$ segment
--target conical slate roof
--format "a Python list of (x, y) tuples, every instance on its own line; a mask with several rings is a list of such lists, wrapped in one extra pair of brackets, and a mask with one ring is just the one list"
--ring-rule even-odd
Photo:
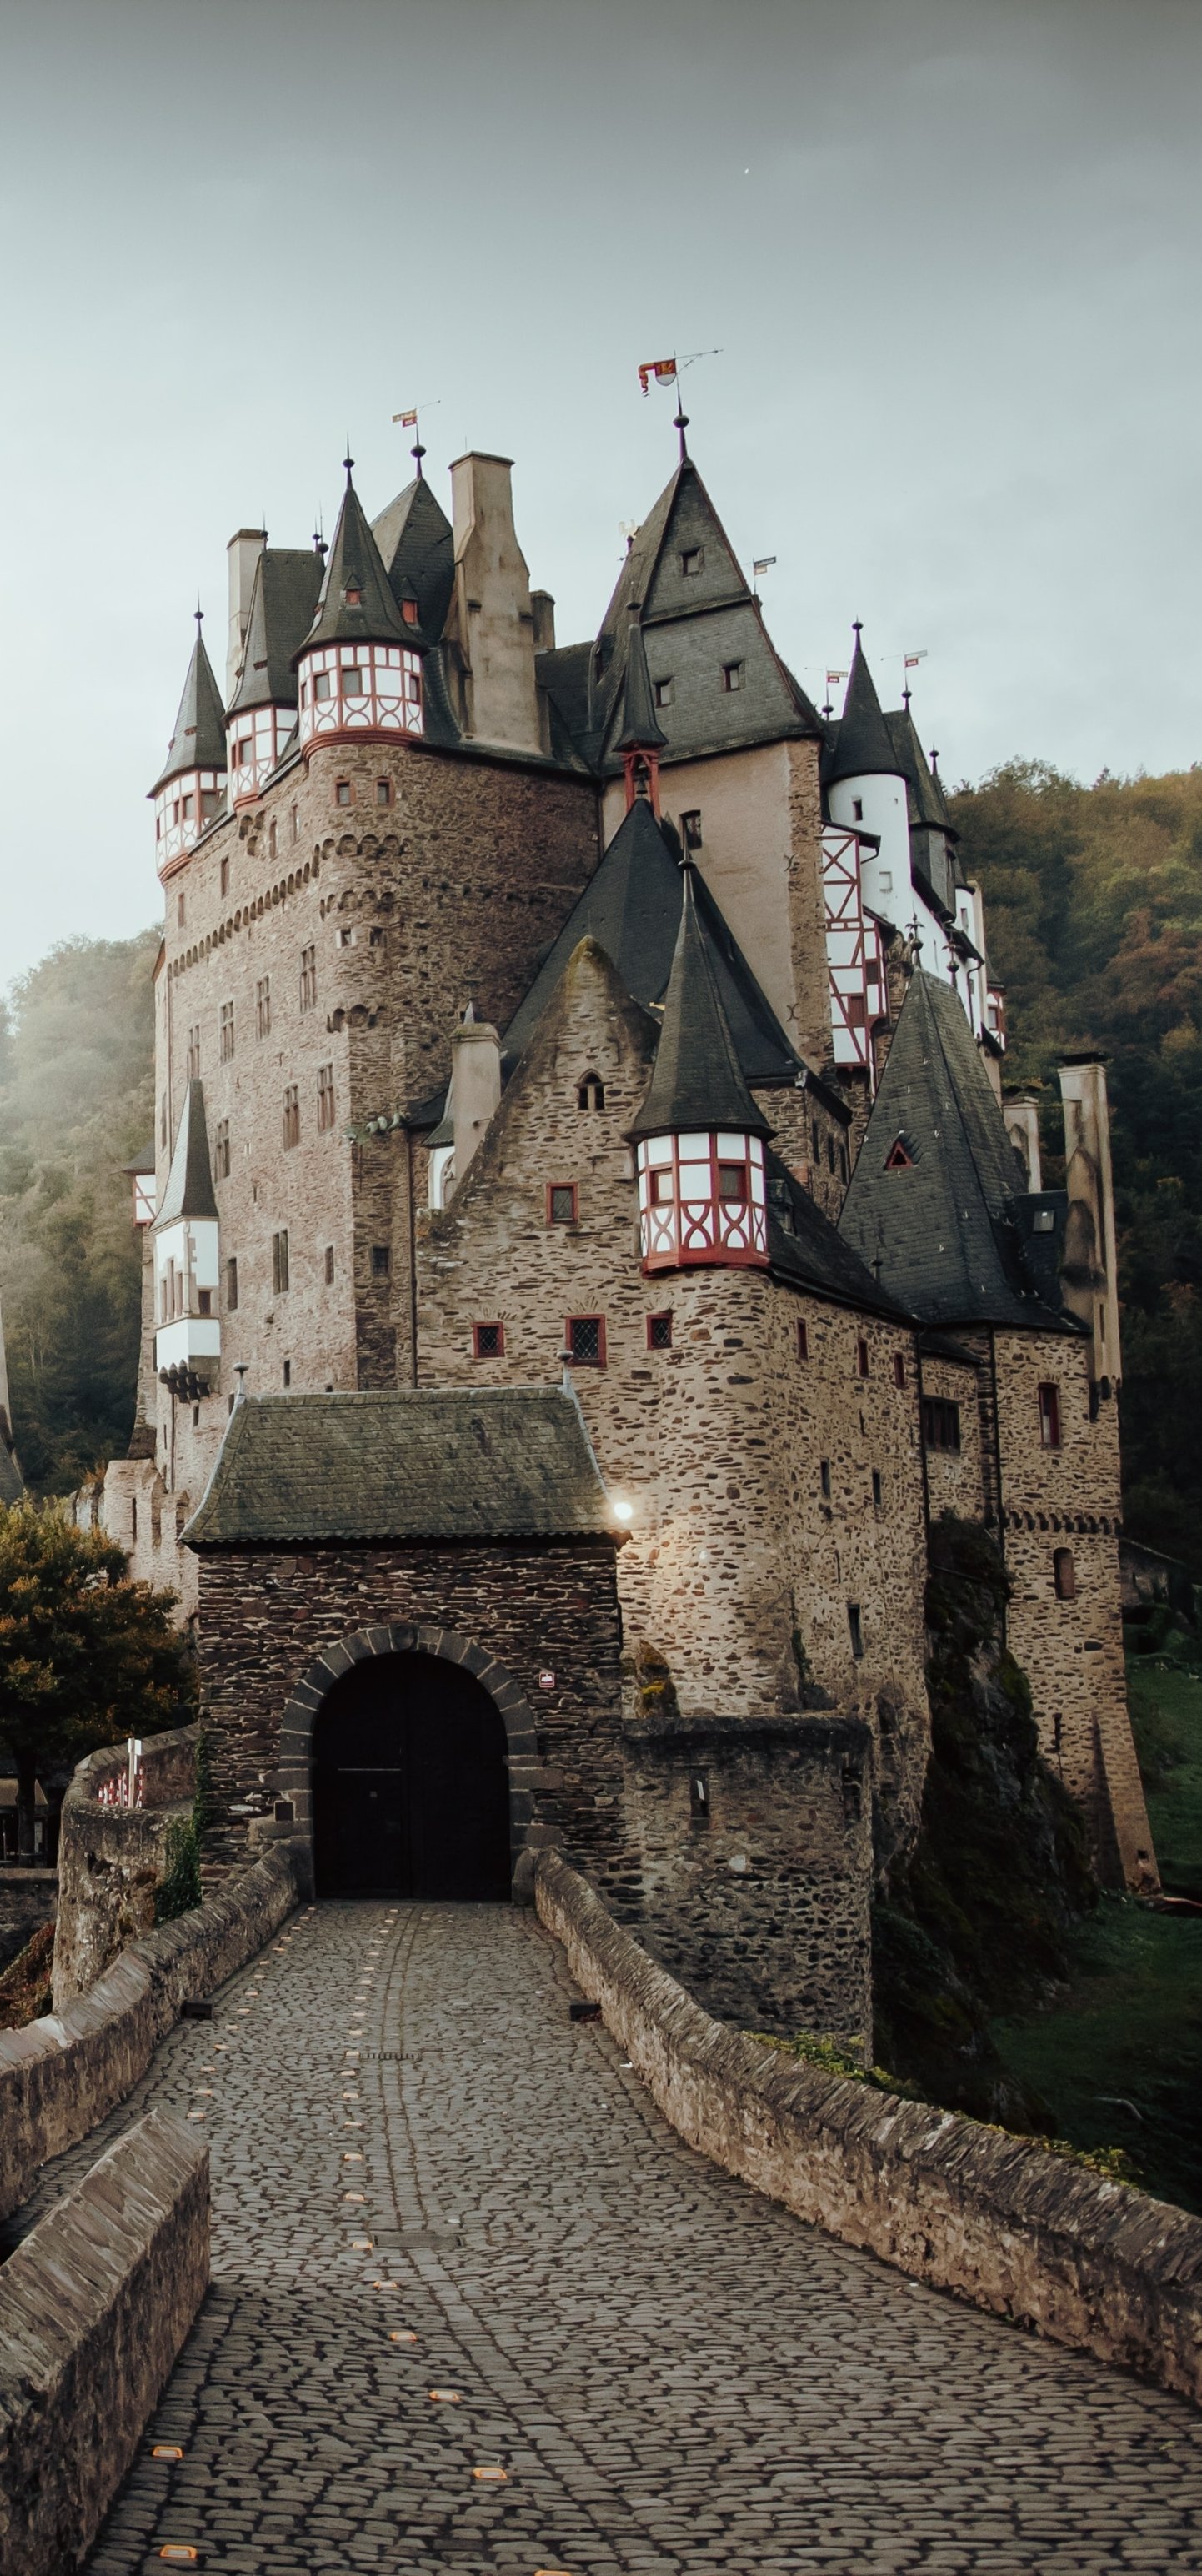
[(188, 1082), (163, 1201), (151, 1229), (156, 1232), (183, 1219), (216, 1220), (218, 1215), (212, 1180), (202, 1080), (195, 1078)]
[(870, 669), (857, 632), (843, 712), (836, 730), (834, 744), (823, 765), (823, 779), (828, 786), (858, 775), (900, 776), (898, 754), (885, 721)]
[(199, 628), (164, 765), (150, 793), (155, 795), (169, 780), (185, 772), (201, 768), (224, 772), (227, 764), (224, 709)]
[[(1009, 1137), (961, 1004), (947, 983), (916, 970), (908, 988), (839, 1221), (839, 1230), (888, 1291), (929, 1324), (995, 1323), (1038, 1329), (1065, 1325), (1044, 1300), (1025, 1252), (1030, 1203), (1025, 1174)], [(903, 1156), (892, 1169), (888, 1159), (900, 1141)]]
[(261, 705), (296, 706), (298, 693), (294, 658), (313, 621), (323, 577), (322, 558), (315, 550), (263, 549), (257, 560), (240, 678), (229, 711), (231, 715)]
[[(634, 800), (517, 1011), (504, 1037), (505, 1054), (512, 1058), (523, 1053), (580, 939), (591, 937), (603, 948), (632, 998), (649, 1009), (665, 998), (681, 920), (682, 886), (678, 844), (670, 828), (658, 825), (646, 799)], [(802, 1064), (703, 880), (695, 880), (695, 903), (706, 929), (724, 1011), (747, 1082), (793, 1081)]]
[(884, 720), (894, 747), (898, 773), (905, 779), (909, 793), (910, 821), (942, 832), (956, 838), (939, 780), (931, 769), (908, 707), (886, 714)]
[(454, 543), (452, 526), (425, 477), (419, 477), (409, 484), (371, 525), (396, 600), (411, 594), (417, 601), (419, 624), (430, 643), (438, 642), (444, 629), (454, 585)]
[(631, 1138), (688, 1130), (734, 1129), (768, 1136), (773, 1130), (747, 1087), (723, 1008), (706, 935), (695, 901), (693, 867), (686, 863), (679, 931), (664, 1006), (663, 1022), (650, 1084), (630, 1133)]
[[(292, 659), (298, 661), (302, 652), (337, 641), (399, 642), (412, 649), (423, 650), (425, 640), (418, 629), (404, 621), (371, 529), (349, 476), (313, 624)], [(359, 601), (348, 600), (347, 592), (359, 592)]]
[(618, 752), (662, 748), (668, 739), (657, 721), (647, 663), (645, 646), (640, 619), (635, 612), (630, 621), (623, 692), (622, 729), (614, 747)]

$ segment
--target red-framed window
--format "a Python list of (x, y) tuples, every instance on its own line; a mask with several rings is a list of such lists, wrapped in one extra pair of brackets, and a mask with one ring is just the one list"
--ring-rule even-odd
[(475, 1321), (472, 1326), (473, 1340), (473, 1355), (476, 1360), (498, 1358), (504, 1355), (505, 1343), (503, 1321)]
[(857, 1338), (856, 1351), (857, 1372), (860, 1378), (866, 1378), (869, 1374), (869, 1346), (866, 1338), (861, 1336)]
[(578, 1185), (573, 1182), (551, 1182), (546, 1185), (546, 1224), (575, 1224), (578, 1220)]
[(672, 1315), (669, 1310), (646, 1316), (646, 1346), (649, 1351), (665, 1350), (672, 1348)]
[(796, 1355), (798, 1360), (803, 1362), (808, 1361), (810, 1354), (808, 1330), (808, 1323), (804, 1320), (798, 1320), (796, 1324)]
[(904, 1389), (907, 1382), (906, 1364), (904, 1353), (898, 1349), (893, 1356), (893, 1371), (895, 1385), (900, 1389)]
[(564, 1349), (573, 1364), (604, 1367), (606, 1363), (606, 1332), (604, 1315), (572, 1315), (565, 1319), (565, 1334)]
[(1057, 1449), (1061, 1446), (1061, 1425), (1059, 1388), (1057, 1383), (1047, 1382), (1039, 1384), (1038, 1393), (1041, 1444), (1044, 1448)]

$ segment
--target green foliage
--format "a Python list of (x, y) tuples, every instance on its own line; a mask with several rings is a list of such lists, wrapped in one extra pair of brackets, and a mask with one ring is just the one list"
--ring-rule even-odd
[(1041, 765), (1014, 761), (951, 799), (965, 864), (984, 888), (991, 959), (1006, 985), (1010, 1051), (1006, 1078), (1045, 1085), (1040, 1116), (1049, 1186), (1062, 1179), (1063, 1138), (1054, 1066), (1065, 1049), (1095, 1044), (1109, 1056), (1123, 1316), (1124, 1511), (1129, 1532), (1178, 1556), (1202, 1577), (1202, 963), (1202, 769), (1153, 779), (1101, 780), (1086, 789)]
[(164, 1874), (155, 1895), (155, 1923), (171, 1921), (199, 1906), (202, 1901), (200, 1866), (200, 1838), (194, 1812), (191, 1817), (173, 1820), (167, 1828), (164, 1856)]
[(129, 1579), (124, 1552), (100, 1530), (78, 1530), (61, 1504), (39, 1507), (28, 1501), (0, 1510), (0, 1735), (16, 1767), (20, 1813), (30, 1820), (34, 1779), (60, 1789), (78, 1758), (125, 1735), (146, 1735), (188, 1719), (196, 1693), (189, 1646), (170, 1622), (171, 1596)]
[(126, 1447), (132, 1425), (140, 1323), (140, 1254), (130, 1219), (129, 1183), (119, 1166), (146, 1144), (153, 1122), (153, 964), (157, 933), (124, 942), (72, 940), (60, 944), (14, 987), (12, 1010), (0, 1016), (0, 1272), (15, 1437), (26, 1481), (36, 1492), (65, 1492)]

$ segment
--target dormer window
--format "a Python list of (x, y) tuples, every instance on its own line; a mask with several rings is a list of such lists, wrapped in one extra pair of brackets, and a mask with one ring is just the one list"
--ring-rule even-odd
[(671, 677), (656, 680), (653, 684), (654, 703), (657, 708), (671, 706), (674, 698), (674, 685)]
[(401, 611), (404, 622), (415, 626), (418, 622), (418, 604), (416, 600), (405, 598), (401, 604)]
[(363, 594), (361, 586), (351, 584), (344, 589), (343, 596), (344, 603), (349, 607), (358, 607), (362, 605)]
[(680, 558), (681, 573), (684, 578), (698, 577), (704, 568), (704, 550), (701, 546), (682, 550)]
[(888, 1171), (894, 1171), (913, 1167), (913, 1159), (900, 1136), (890, 1148), (885, 1160), (884, 1169)]
[(724, 692), (729, 693), (742, 689), (745, 683), (745, 665), (741, 662), (734, 662), (723, 666), (722, 681)]

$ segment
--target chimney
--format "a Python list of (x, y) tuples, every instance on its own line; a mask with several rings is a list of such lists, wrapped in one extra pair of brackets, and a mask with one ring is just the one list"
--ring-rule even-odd
[(1004, 1092), (1002, 1106), (1006, 1131), (1026, 1170), (1028, 1192), (1035, 1195), (1042, 1190), (1042, 1180), (1037, 1098), (1034, 1092), (1014, 1091)]
[(534, 646), (536, 654), (556, 650), (555, 623), (555, 601), (550, 593), (542, 589), (531, 592), (531, 603), (534, 621)]
[(455, 557), (455, 586), (446, 635), (461, 657), (466, 730), (476, 740), (539, 755), (544, 749), (534, 668), (535, 624), (527, 567), (514, 530), (510, 459), (469, 452), (451, 466)]
[(454, 1133), (454, 1181), (458, 1190), (501, 1098), (500, 1045), (497, 1029), (489, 1023), (476, 1021), (471, 1004), (463, 1021), (453, 1032), (450, 1102)]
[(227, 549), (229, 598), (229, 629), (228, 633), (225, 701), (228, 708), (234, 694), (245, 641), (255, 569), (266, 542), (267, 531), (259, 529), (240, 529), (230, 540)]
[(1117, 1286), (1117, 1253), (1105, 1059), (1093, 1053), (1070, 1056), (1058, 1069), (1064, 1112), (1068, 1214), (1061, 1276), (1065, 1303), (1088, 1327), (1092, 1336), (1091, 1379), (1103, 1398), (1117, 1389), (1122, 1379)]

